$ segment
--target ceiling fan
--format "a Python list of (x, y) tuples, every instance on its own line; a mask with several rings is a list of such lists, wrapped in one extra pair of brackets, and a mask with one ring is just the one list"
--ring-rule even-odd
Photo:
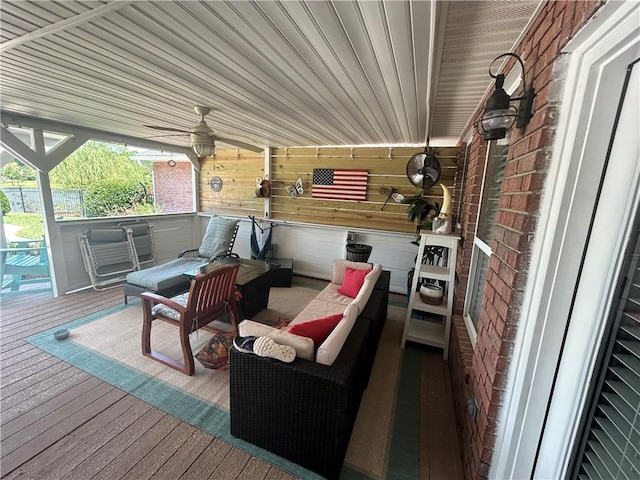
[(203, 157), (212, 155), (215, 147), (215, 141), (217, 141), (259, 153), (263, 152), (263, 148), (240, 141), (216, 136), (213, 131), (206, 123), (204, 117), (211, 111), (211, 107), (201, 106), (194, 106), (195, 112), (202, 117), (197, 125), (191, 130), (186, 130), (170, 127), (147, 125), (144, 126), (152, 129), (190, 135), (192, 148), (199, 157)]

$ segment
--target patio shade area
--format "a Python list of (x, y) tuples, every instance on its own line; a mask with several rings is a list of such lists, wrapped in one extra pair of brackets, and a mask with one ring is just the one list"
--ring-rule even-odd
[[(155, 475), (161, 478), (239, 478), (290, 479), (294, 477), (272, 465), (197, 428), (27, 343), (26, 338), (81, 317), (85, 317), (122, 304), (122, 292), (119, 287), (101, 291), (85, 291), (51, 299), (45, 294), (30, 294), (28, 311), (20, 297), (2, 298), (1, 343), (2, 381), (2, 478), (12, 478), (19, 474), (39, 479), (44, 475), (77, 475), (83, 478), (97, 478), (105, 474), (112, 478), (148, 478)], [(448, 370), (438, 350), (416, 349), (420, 367), (420, 384), (414, 386), (419, 402), (420, 441), (409, 449), (419, 451), (419, 457), (409, 466), (422, 479), (463, 478), (454, 420)], [(403, 295), (391, 294), (392, 302), (406, 302)]]

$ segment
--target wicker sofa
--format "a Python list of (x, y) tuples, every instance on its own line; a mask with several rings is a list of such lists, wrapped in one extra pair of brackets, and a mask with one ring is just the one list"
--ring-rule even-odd
[(340, 473), (363, 392), (367, 385), (381, 332), (387, 315), (390, 276), (388, 271), (381, 271), (366, 303), (359, 313), (338, 354), (330, 366), (297, 356), (293, 363), (285, 363), (272, 359), (239, 352), (233, 348), (230, 352), (230, 407), (232, 435), (268, 450), (330, 479), (337, 478)]

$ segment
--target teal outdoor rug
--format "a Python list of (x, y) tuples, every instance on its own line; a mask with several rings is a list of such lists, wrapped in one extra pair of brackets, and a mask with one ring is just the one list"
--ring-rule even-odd
[[(228, 372), (225, 368), (217, 370), (205, 369), (196, 361), (196, 375), (190, 377), (142, 356), (140, 349), (141, 309), (138, 301), (133, 304), (114, 306), (28, 338), (30, 343), (114, 386), (238, 448), (299, 478), (308, 479), (323, 478), (296, 464), (234, 437), (229, 433)], [(416, 479), (418, 475), (420, 384), (420, 350), (408, 347), (403, 352), (400, 348), (405, 305), (389, 305), (388, 317), (378, 350), (369, 386), (365, 392), (340, 478), (347, 480), (382, 479)], [(290, 305), (292, 298), (298, 301), (315, 296), (318, 287), (296, 283), (292, 289), (274, 288), (270, 296), (269, 309), (258, 314), (258, 318), (293, 318), (296, 307)], [(178, 346), (164, 340), (178, 338), (176, 327), (155, 321), (152, 347), (168, 354), (181, 353)], [(209, 334), (198, 332), (191, 341), (194, 353), (208, 340)], [(53, 331), (62, 328), (70, 329), (69, 339), (60, 341), (53, 338)]]

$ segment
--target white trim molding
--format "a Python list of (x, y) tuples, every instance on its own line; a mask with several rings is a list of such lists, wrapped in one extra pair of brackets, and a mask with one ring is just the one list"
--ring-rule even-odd
[[(640, 26), (637, 21), (640, 10), (640, 3), (609, 1), (563, 51), (564, 79), (556, 137), (540, 207), (539, 220), (532, 251), (528, 281), (525, 289), (521, 316), (496, 433), (497, 437), (489, 477), (494, 479), (515, 478), (562, 478), (565, 473), (578, 417), (584, 398), (578, 385), (562, 394), (563, 408), (555, 411), (551, 396), (563, 346), (563, 342), (598, 190), (627, 65), (640, 54)], [(582, 358), (573, 358), (574, 377), (587, 374), (578, 370), (590, 362), (589, 349), (583, 349)], [(564, 422), (550, 421), (564, 416)]]

